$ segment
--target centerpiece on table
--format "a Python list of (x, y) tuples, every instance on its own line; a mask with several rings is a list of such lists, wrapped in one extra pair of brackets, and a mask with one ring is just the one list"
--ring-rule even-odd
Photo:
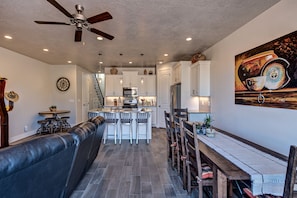
[(205, 117), (204, 122), (203, 124), (205, 129), (205, 135), (209, 137), (213, 137), (215, 136), (215, 132), (212, 128), (212, 125), (211, 124), (213, 120), (212, 119), (210, 115), (206, 115), (206, 119)]
[(49, 107), (49, 110), (52, 111), (56, 111), (57, 110), (57, 106), (53, 105)]

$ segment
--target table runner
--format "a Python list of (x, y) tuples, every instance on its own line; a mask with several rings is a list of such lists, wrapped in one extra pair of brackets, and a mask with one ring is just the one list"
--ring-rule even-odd
[(251, 188), (254, 195), (267, 194), (271, 194), (279, 196), (283, 196), (283, 190), (285, 181), (287, 162), (279, 159), (267, 153), (261, 151), (251, 146), (233, 138), (216, 131), (215, 132), (215, 137), (208, 137), (204, 135), (198, 135), (198, 139), (230, 161), (245, 172), (249, 174), (251, 178)]

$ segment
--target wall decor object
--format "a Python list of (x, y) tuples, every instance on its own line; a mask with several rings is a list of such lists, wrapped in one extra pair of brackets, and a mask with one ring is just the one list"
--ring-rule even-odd
[(65, 77), (61, 77), (57, 80), (56, 85), (57, 89), (61, 91), (67, 91), (70, 87), (70, 81)]
[(280, 108), (293, 109), (297, 109), (297, 31), (291, 33), (252, 49), (235, 56), (235, 104)]

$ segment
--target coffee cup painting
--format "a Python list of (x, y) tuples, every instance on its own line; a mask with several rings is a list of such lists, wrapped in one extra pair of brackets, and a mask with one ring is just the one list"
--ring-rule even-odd
[(291, 33), (252, 49), (235, 56), (235, 104), (260, 106), (269, 107), (293, 109), (297, 109), (297, 31)]

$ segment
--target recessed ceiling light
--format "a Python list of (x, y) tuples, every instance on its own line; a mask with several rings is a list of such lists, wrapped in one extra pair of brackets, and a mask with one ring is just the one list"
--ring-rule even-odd
[(134, 62), (130, 61), (129, 64), (132, 64)]
[(8, 39), (12, 39), (12, 37), (8, 35), (5, 35), (4, 38)]
[(164, 56), (168, 56), (168, 54), (164, 54)]
[(71, 63), (73, 62), (69, 60), (68, 62), (67, 60), (67, 63)]
[(49, 50), (50, 49), (44, 48), (43, 51), (48, 52)]
[(159, 64), (162, 64), (163, 62), (164, 61), (159, 61)]
[(99, 64), (103, 64), (102, 60), (101, 62), (100, 60)]
[(99, 41), (103, 40), (103, 37), (98, 36), (97, 39), (97, 40), (101, 40)]
[(186, 38), (186, 41), (191, 41), (192, 39), (193, 38), (190, 37)]

